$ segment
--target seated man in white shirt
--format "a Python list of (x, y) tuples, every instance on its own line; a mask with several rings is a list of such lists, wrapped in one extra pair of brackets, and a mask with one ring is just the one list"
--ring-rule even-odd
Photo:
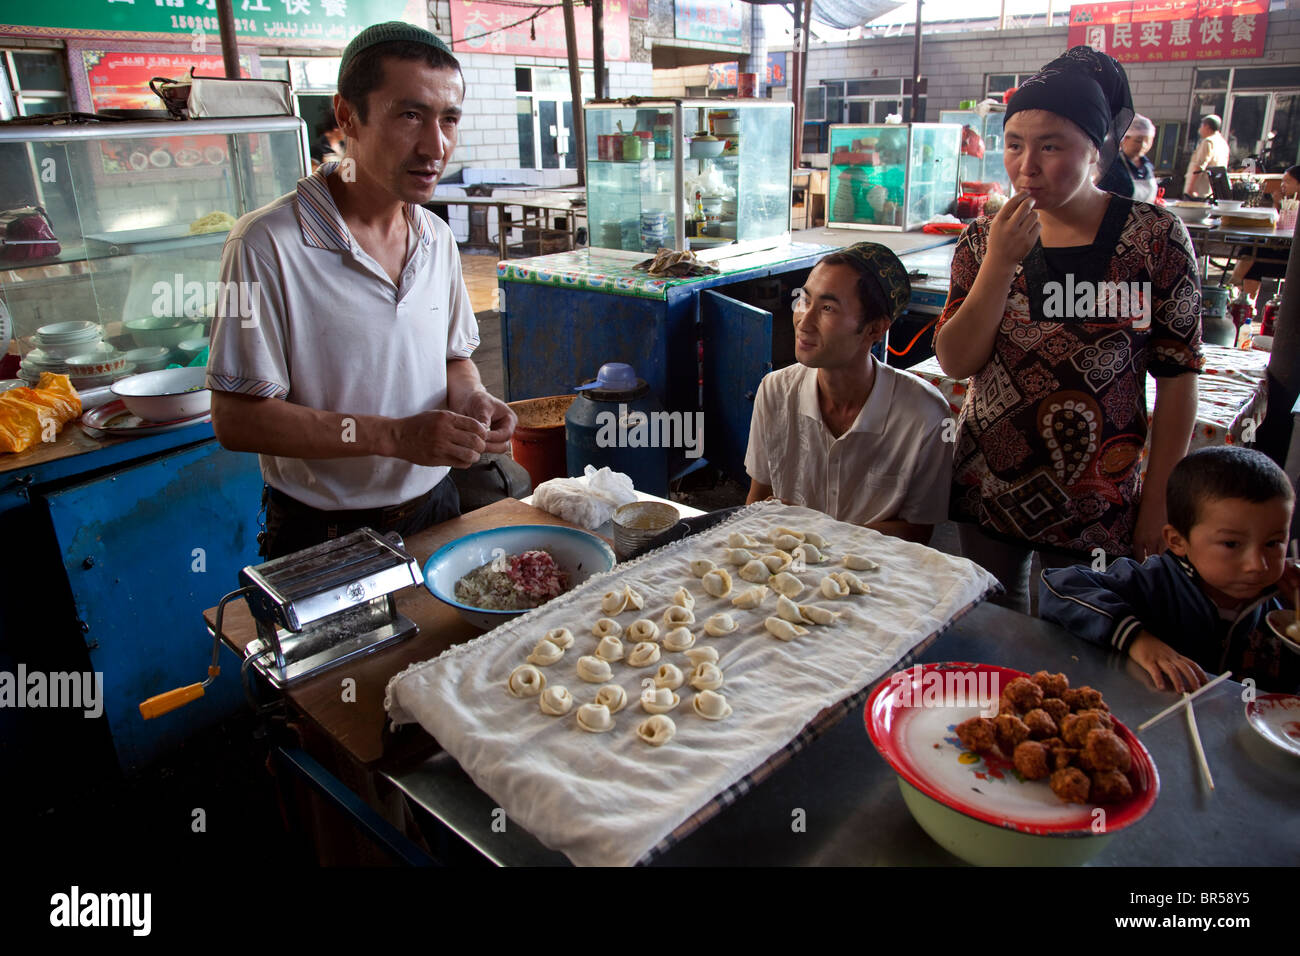
[(861, 243), (825, 257), (812, 271), (794, 308), (796, 364), (770, 373), (762, 380), (756, 397), (745, 464), (752, 481), (747, 503), (773, 497), (908, 540), (928, 542), (934, 525), (946, 518), (952, 459), (950, 409), (938, 389), (908, 372), (896, 370), (876, 360), (870, 351), (906, 307), (911, 292), (906, 270), (890, 250), (876, 243)]

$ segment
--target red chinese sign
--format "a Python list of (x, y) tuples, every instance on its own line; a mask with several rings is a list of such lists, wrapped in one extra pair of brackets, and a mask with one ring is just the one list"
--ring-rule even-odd
[[(225, 77), (222, 56), (185, 53), (147, 53), (84, 51), (83, 55), (93, 107), (97, 111), (105, 109), (162, 109), (164, 104), (149, 87), (149, 81), (156, 77), (178, 79), (188, 75), (192, 66), (196, 75)], [(247, 57), (241, 56), (241, 73), (246, 77), (250, 76)]]
[[(478, 52), (510, 55), (568, 57), (562, 8), (558, 5), (529, 21), (530, 7), (508, 6), (473, 0), (450, 0), (454, 52)], [(628, 61), (630, 57), (629, 13), (628, 0), (606, 0), (604, 8), (605, 56), (607, 60)], [(576, 28), (580, 57), (592, 58), (592, 23), (589, 8), (578, 9)]]
[(1136, 0), (1132, 2), (1112, 2), (1071, 6), (1068, 45), (1086, 45), (1126, 62), (1197, 60), (1225, 58), (1258, 57), (1264, 55), (1269, 0)]

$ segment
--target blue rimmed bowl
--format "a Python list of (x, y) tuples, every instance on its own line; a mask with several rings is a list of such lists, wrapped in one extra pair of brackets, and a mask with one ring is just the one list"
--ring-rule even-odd
[(522, 610), (494, 610), (468, 606), (455, 598), (455, 583), (465, 575), (502, 554), (513, 555), (530, 550), (545, 550), (552, 555), (560, 569), (568, 575), (569, 589), (575, 588), (593, 575), (613, 569), (616, 554), (603, 539), (584, 531), (561, 526), (539, 525), (517, 525), (497, 528), (470, 534), (444, 545), (427, 560), (423, 568), (425, 586), (437, 598), (457, 611), (464, 620), (481, 630), (490, 630), (526, 612)]

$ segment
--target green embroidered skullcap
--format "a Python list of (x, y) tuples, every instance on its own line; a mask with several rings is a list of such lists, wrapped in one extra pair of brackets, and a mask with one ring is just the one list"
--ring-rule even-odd
[(867, 241), (838, 250), (838, 255), (850, 260), (857, 271), (872, 280), (877, 287), (876, 305), (882, 309), (892, 323), (907, 309), (911, 292), (907, 270), (896, 255), (887, 246)]
[(350, 62), (362, 51), (379, 44), (398, 41), (419, 43), (438, 49), (451, 55), (452, 52), (446, 44), (434, 34), (428, 30), (410, 23), (399, 21), (389, 21), (370, 26), (359, 33), (349, 42), (342, 55), (339, 71), (340, 82)]

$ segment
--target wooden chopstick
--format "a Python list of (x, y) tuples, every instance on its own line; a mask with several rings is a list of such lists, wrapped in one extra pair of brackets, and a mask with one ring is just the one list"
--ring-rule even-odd
[[(1159, 722), (1183, 706), (1183, 702), (1179, 701), (1171, 705), (1138, 726), (1138, 732), (1140, 733)], [(1193, 699), (1214, 687), (1231, 676), (1231, 671), (1227, 671), (1210, 681), (1190, 694), (1185, 694), (1188, 700)]]
[(1185, 708), (1187, 721), (1202, 773), (1210, 790), (1214, 790), (1215, 786), (1211, 772), (1206, 758), (1194, 713), (1191, 696), (1184, 691), (1182, 702)]

